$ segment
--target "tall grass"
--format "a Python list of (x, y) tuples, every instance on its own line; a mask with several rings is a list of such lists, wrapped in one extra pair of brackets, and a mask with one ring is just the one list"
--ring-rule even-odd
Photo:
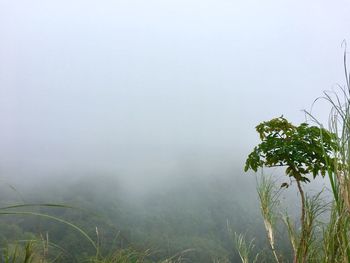
[[(69, 227), (87, 241), (95, 251), (95, 255), (88, 256), (82, 261), (74, 261), (77, 262), (104, 263), (144, 263), (155, 262), (152, 258), (155, 254), (148, 249), (144, 250), (136, 249), (131, 246), (124, 248), (111, 248), (110, 252), (106, 255), (102, 255), (101, 250), (101, 242), (98, 229), (96, 226), (96, 241), (85, 231), (81, 228), (73, 223), (61, 218), (47, 214), (28, 210), (29, 208), (44, 207), (74, 209), (73, 207), (59, 204), (17, 204), (9, 206), (0, 207), (0, 216), (11, 215), (24, 217), (25, 216), (35, 216), (50, 220), (67, 225)], [(0, 263), (49, 263), (60, 262), (68, 254), (65, 250), (56, 244), (49, 242), (49, 237), (47, 233), (43, 236), (41, 235), (39, 239), (17, 241), (13, 244), (9, 243), (7, 247), (0, 250)], [(163, 263), (179, 263), (186, 260), (186, 254), (190, 253), (193, 249), (187, 249), (176, 254), (171, 257), (163, 259), (156, 262)], [(115, 239), (118, 239), (120, 233), (118, 232)], [(55, 254), (48, 254), (53, 251)]]
[(275, 242), (275, 228), (277, 219), (277, 215), (276, 215), (279, 203), (279, 197), (280, 191), (276, 189), (276, 183), (269, 177), (263, 175), (258, 183), (257, 190), (260, 202), (260, 206), (268, 241), (269, 244), (274, 257), (277, 263), (279, 263), (280, 259), (277, 253)]
[[(8, 243), (8, 248), (3, 249), (2, 256), (4, 262), (18, 263), (37, 262), (48, 262), (48, 255), (49, 247), (59, 248), (60, 251), (65, 251), (55, 244), (49, 242), (48, 234), (45, 234), (45, 239), (42, 235), (39, 239), (19, 242), (12, 245)], [(47, 214), (34, 211), (30, 211), (30, 209), (37, 208), (45, 208), (50, 207), (57, 208), (72, 209), (73, 207), (61, 204), (51, 204), (48, 203), (44, 204), (18, 204), (0, 207), (0, 216), (19, 216), (23, 217), (28, 216), (34, 216), (43, 218), (58, 222), (66, 225), (81, 235), (85, 239), (86, 239), (95, 250), (97, 255), (99, 252), (99, 248), (94, 240), (80, 227), (68, 221), (58, 217)], [(50, 262), (54, 262), (58, 260), (61, 254), (61, 253), (53, 256)], [(24, 247), (22, 244), (24, 242)]]
[[(324, 240), (324, 247), (329, 255), (325, 256), (335, 262), (349, 262), (350, 258), (350, 237), (349, 233), (350, 219), (350, 132), (350, 77), (347, 66), (347, 57), (346, 42), (344, 42), (345, 52), (344, 50), (343, 62), (345, 78), (345, 86), (337, 85), (337, 90), (333, 91), (325, 91), (321, 98), (330, 103), (332, 107), (329, 117), (329, 130), (337, 135), (337, 151), (334, 152), (335, 160), (335, 169), (332, 171), (328, 171), (328, 175), (331, 186), (334, 201), (331, 216)], [(309, 114), (314, 120), (313, 116)]]
[(234, 233), (234, 237), (235, 245), (237, 249), (239, 256), (242, 262), (243, 263), (254, 263), (258, 262), (259, 254), (257, 254), (254, 256), (250, 255), (253, 253), (254, 247), (254, 240), (251, 240), (248, 244), (245, 237), (243, 234), (240, 234)]

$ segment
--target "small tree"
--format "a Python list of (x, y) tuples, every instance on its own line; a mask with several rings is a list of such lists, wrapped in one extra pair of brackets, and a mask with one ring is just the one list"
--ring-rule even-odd
[[(311, 181), (306, 175), (312, 174), (314, 179), (319, 174), (324, 177), (327, 171), (334, 171), (335, 159), (335, 154), (337, 150), (337, 139), (336, 135), (322, 128), (314, 126), (310, 126), (306, 123), (295, 126), (289, 122), (282, 116), (260, 124), (256, 128), (262, 142), (250, 153), (246, 161), (245, 167), (245, 171), (251, 169), (256, 172), (261, 167), (278, 167), (276, 166), (286, 167), (285, 174), (295, 179), (301, 198), (301, 234), (298, 247), (294, 259), (295, 262), (305, 262), (307, 255), (306, 232), (307, 224), (305, 216), (306, 210), (306, 204), (305, 195), (301, 185), (302, 182), (306, 183)], [(282, 186), (289, 186), (285, 182)]]

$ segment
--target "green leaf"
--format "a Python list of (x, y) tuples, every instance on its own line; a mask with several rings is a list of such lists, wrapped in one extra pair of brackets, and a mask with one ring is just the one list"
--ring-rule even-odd
[(261, 143), (255, 147), (248, 157), (245, 164), (244, 171), (251, 169), (256, 172), (259, 167), (263, 167), (286, 166), (286, 175), (293, 177), (297, 180), (304, 182), (311, 182), (305, 175), (312, 173), (314, 179), (319, 174), (324, 177), (326, 171), (334, 169), (334, 159), (331, 158), (337, 152), (337, 136), (325, 129), (314, 126), (310, 126), (306, 123), (302, 123), (298, 126), (295, 126), (289, 122), (282, 116), (269, 121), (263, 122), (256, 126), (256, 130), (260, 136)]

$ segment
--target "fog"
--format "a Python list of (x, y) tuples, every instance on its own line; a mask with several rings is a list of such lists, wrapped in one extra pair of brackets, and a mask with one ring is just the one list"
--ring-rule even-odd
[(259, 141), (254, 128), (258, 123), (282, 115), (296, 124), (305, 121), (304, 109), (311, 110), (326, 126), (330, 106), (320, 100), (312, 107), (314, 100), (324, 92), (344, 83), (343, 64), (344, 40), (350, 40), (350, 4), (345, 0), (328, 1), (224, 0), (177, 0), (57, 1), (38, 1), (0, 0), (0, 177), (6, 182), (15, 183), (22, 192), (30, 184), (38, 194), (46, 185), (73, 182), (80, 182), (81, 178), (117, 178), (129, 195), (144, 197), (144, 193), (167, 193), (187, 181), (188, 192), (195, 186), (204, 184), (232, 186), (236, 196), (256, 198), (254, 177), (244, 174), (243, 167), (247, 155)]
[[(241, 166), (248, 152), (258, 141), (254, 128), (258, 122), (282, 115), (297, 123), (303, 121), (305, 117), (301, 110), (310, 108), (314, 99), (343, 79), (341, 42), (349, 37), (349, 4), (345, 1), (282, 1), (73, 1), (0, 1), (0, 124), (0, 166), (7, 172), (13, 168), (25, 170), (27, 174), (32, 170), (82, 169), (133, 170), (132, 171), (165, 169), (176, 162), (196, 156), (211, 159), (214, 155), (226, 158)], [(328, 109), (321, 104), (315, 107), (322, 119), (328, 114)]]

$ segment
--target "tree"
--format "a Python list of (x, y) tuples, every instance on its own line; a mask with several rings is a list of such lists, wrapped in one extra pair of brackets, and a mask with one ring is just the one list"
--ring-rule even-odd
[(292, 177), (298, 182), (311, 182), (305, 175), (312, 174), (314, 179), (320, 173), (323, 177), (329, 170), (334, 170), (334, 155), (337, 150), (337, 138), (335, 134), (331, 133), (325, 129), (314, 126), (310, 126), (306, 123), (295, 126), (282, 117), (278, 117), (266, 122), (259, 124), (256, 128), (262, 142), (250, 153), (246, 161), (245, 167), (245, 171), (251, 169), (256, 172), (258, 168), (263, 166), (270, 167), (283, 166), (287, 167), (285, 172), (288, 176)]
[[(295, 126), (289, 122), (282, 116), (269, 121), (260, 123), (256, 128), (262, 142), (250, 153), (246, 161), (245, 167), (245, 171), (251, 169), (256, 172), (258, 168), (265, 166), (268, 167), (274, 167), (279, 166), (286, 167), (285, 173), (290, 177), (294, 178), (301, 196), (301, 234), (298, 248), (295, 254), (294, 262), (305, 262), (307, 256), (306, 231), (307, 227), (306, 212), (306, 204), (305, 195), (301, 185), (302, 182), (306, 183), (311, 181), (306, 175), (312, 174), (314, 179), (319, 174), (324, 177), (326, 173), (334, 171), (336, 163), (337, 143), (337, 136), (325, 129), (314, 126), (310, 126), (306, 123)], [(289, 186), (286, 182), (281, 186)]]

